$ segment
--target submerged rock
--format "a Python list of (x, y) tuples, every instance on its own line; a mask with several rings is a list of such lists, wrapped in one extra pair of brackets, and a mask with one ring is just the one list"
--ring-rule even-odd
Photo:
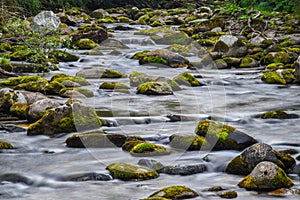
[(94, 132), (90, 133), (80, 134), (75, 134), (70, 137), (66, 140), (67, 147), (84, 148), (97, 148), (116, 147), (121, 147), (125, 142), (127, 138), (125, 135), (117, 134), (106, 134)]
[(120, 72), (113, 70), (107, 69), (100, 67), (94, 67), (90, 68), (87, 68), (83, 69), (78, 72), (77, 72), (76, 76), (82, 77), (90, 79), (108, 78), (119, 78), (126, 77), (126, 75)]
[(60, 133), (67, 133), (79, 131), (84, 131), (88, 130), (97, 129), (102, 125), (101, 121), (95, 112), (95, 110), (91, 107), (86, 106), (82, 104), (76, 102), (72, 104), (60, 106), (52, 109), (47, 110), (41, 119), (32, 124), (30, 124), (27, 131), (27, 135), (43, 135), (54, 136)]
[(273, 111), (269, 111), (262, 114), (261, 117), (263, 119), (273, 118), (276, 119), (287, 119), (298, 118), (299, 116), (295, 114), (289, 114), (284, 111), (280, 110), (277, 110)]
[(137, 88), (137, 92), (138, 94), (151, 95), (171, 95), (173, 94), (173, 90), (172, 90), (171, 86), (166, 83), (160, 82), (148, 82), (146, 83), (140, 84)]
[(166, 166), (159, 170), (159, 173), (163, 173), (173, 175), (178, 175), (185, 176), (199, 173), (203, 173), (203, 172), (207, 171), (207, 166), (203, 164), (198, 164), (196, 165), (176, 166)]
[(145, 167), (137, 166), (124, 163), (115, 163), (106, 167), (106, 169), (110, 171), (110, 172), (114, 178), (119, 179), (126, 181), (133, 180), (143, 180), (154, 179), (159, 177), (159, 175), (157, 172)]
[(130, 150), (130, 154), (134, 156), (154, 156), (167, 155), (171, 153), (171, 151), (160, 145), (155, 144), (148, 142), (144, 142), (137, 144)]
[(277, 189), (282, 188), (289, 188), (293, 186), (294, 184), (293, 182), (282, 169), (272, 162), (265, 161), (260, 163), (259, 163), (253, 170), (250, 175), (246, 176), (238, 185), (249, 190), (263, 191), (267, 190), (268, 191)]
[(112, 177), (110, 175), (106, 174), (98, 173), (94, 172), (90, 172), (88, 173), (74, 174), (62, 177), (62, 181), (108, 181), (112, 180)]
[(250, 173), (255, 167), (257, 164), (263, 161), (267, 161), (275, 163), (277, 165), (286, 171), (292, 170), (295, 164), (295, 160), (288, 154), (281, 152), (276, 151), (270, 146), (266, 144), (262, 143), (258, 143), (251, 146), (246, 149), (239, 155), (232, 160), (231, 160), (227, 166), (225, 171), (228, 173), (233, 174), (246, 175)]
[(238, 195), (236, 191), (221, 191), (223, 192), (218, 192), (217, 195), (222, 198), (228, 199), (237, 198)]
[(140, 159), (138, 162), (138, 166), (139, 165), (149, 168), (158, 172), (164, 167), (163, 164), (155, 160), (144, 159)]
[(175, 68), (190, 67), (192, 66), (188, 60), (178, 54), (172, 52), (165, 49), (156, 49), (158, 50), (146, 51), (137, 53), (131, 58), (134, 59), (139, 60), (139, 64), (141, 65), (150, 63), (151, 64), (159, 64), (166, 65), (170, 67)]
[(162, 189), (156, 192), (155, 192), (151, 195), (148, 197), (162, 197), (170, 199), (183, 199), (194, 198), (198, 196), (199, 196), (198, 193), (191, 189), (187, 187), (183, 186), (171, 186)]
[(216, 122), (211, 120), (203, 120), (198, 123), (198, 124), (195, 130), (195, 132), (197, 135), (205, 137), (206, 140), (212, 145), (214, 145), (212, 150), (242, 150), (258, 142), (252, 137), (240, 131), (236, 130), (236, 128), (224, 124), (220, 122)]

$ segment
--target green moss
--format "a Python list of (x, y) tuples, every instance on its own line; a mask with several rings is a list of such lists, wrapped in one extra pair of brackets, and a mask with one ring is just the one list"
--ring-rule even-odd
[(167, 83), (153, 82), (145, 82), (147, 83), (140, 84), (137, 88), (137, 93), (139, 94), (156, 95), (169, 95), (173, 94), (172, 88)]
[(35, 92), (39, 92), (44, 93), (44, 90), (46, 86), (48, 83), (49, 82), (45, 79), (41, 77), (39, 77), (36, 81), (26, 82), (28, 83), (23, 83), (13, 87), (14, 89), (18, 89), (19, 90), (24, 89), (28, 91)]
[(29, 107), (27, 104), (17, 102), (13, 104), (10, 108), (10, 112), (15, 116), (16, 116), (20, 119), (25, 119), (27, 118), (27, 114)]
[(201, 81), (199, 81), (191, 74), (187, 72), (185, 72), (173, 78), (173, 80), (179, 84), (190, 86), (201, 86), (204, 85), (199, 82)]
[(187, 45), (189, 44), (193, 41), (191, 39), (186, 33), (182, 32), (166, 32), (162, 37), (158, 35), (152, 35), (151, 38), (152, 39), (157, 43), (160, 44), (170, 44), (168, 45), (175, 44)]
[(285, 112), (281, 110), (276, 110), (274, 111), (269, 111), (262, 114), (261, 118), (264, 119), (274, 118), (277, 119), (287, 119), (289, 115)]
[(122, 146), (122, 148), (125, 152), (126, 151), (130, 152), (134, 146), (137, 146), (135, 145), (143, 143), (143, 141), (137, 140), (128, 140), (130, 141), (126, 141)]
[(275, 71), (269, 71), (271, 72), (266, 72), (262, 75), (261, 80), (269, 84), (286, 84), (286, 82), (283, 77), (282, 77)]
[(191, 48), (192, 50), (192, 46), (190, 45), (183, 45), (177, 44), (173, 44), (169, 47), (167, 48), (173, 52), (179, 53), (180, 54), (184, 56), (189, 56), (191, 55), (190, 52)]
[(293, 45), (294, 44), (291, 40), (287, 39), (284, 40), (284, 41), (279, 44), (283, 47), (288, 47)]
[(53, 75), (50, 81), (51, 82), (55, 80), (56, 81), (60, 83), (61, 83), (65, 81), (72, 81), (81, 85), (82, 86), (90, 85), (90, 84), (85, 78), (78, 76), (71, 76), (64, 74), (57, 74)]
[(159, 176), (159, 174), (157, 172), (147, 168), (133, 165), (128, 164), (124, 163), (115, 163), (110, 165), (105, 169), (107, 169), (112, 173), (113, 177), (119, 179), (127, 181), (130, 180), (144, 180), (158, 178)]
[(271, 184), (276, 188), (289, 188), (293, 186), (294, 184), (293, 182), (287, 175), (284, 171), (284, 170), (279, 167), (278, 166), (277, 173), (271, 181)]
[(149, 196), (152, 197), (156, 197), (158, 196), (166, 198), (175, 199), (181, 199), (194, 198), (198, 196), (200, 196), (195, 191), (187, 187), (183, 186), (171, 186), (162, 189), (156, 192)]
[(45, 94), (49, 95), (58, 94), (60, 93), (58, 92), (65, 88), (65, 86), (58, 82), (54, 80), (54, 81), (51, 82), (46, 85), (44, 89), (45, 93)]
[(175, 148), (184, 149), (191, 151), (203, 149), (203, 150), (208, 149), (210, 148), (210, 144), (206, 141), (204, 137), (200, 136), (187, 136), (173, 135), (169, 137), (170, 142), (169, 145)]
[(163, 155), (167, 155), (171, 153), (171, 151), (162, 146), (154, 144), (148, 142), (144, 142), (142, 143), (136, 144), (130, 151), (131, 155), (138, 156), (154, 156)]
[(276, 63), (291, 64), (291, 59), (289, 54), (285, 52), (278, 52), (274, 53), (272, 52), (270, 53), (269, 53), (265, 56), (263, 60), (263, 64), (267, 64), (266, 65), (273, 63)]
[(57, 128), (57, 132), (63, 133), (64, 132), (72, 132), (77, 129), (76, 128), (74, 121), (74, 118), (72, 114), (69, 115), (61, 118), (60, 118), (56, 124)]
[(213, 45), (217, 42), (216, 41), (209, 39), (198, 39), (197, 41), (200, 45), (205, 46), (209, 46), (207, 47), (215, 46)]
[(222, 59), (229, 65), (227, 66), (239, 66), (241, 62), (241, 59), (233, 57), (226, 57)]
[(249, 56), (245, 56), (247, 57), (242, 58), (241, 62), (240, 67), (245, 68), (255, 67), (258, 66), (258, 62), (253, 58)]
[(100, 19), (99, 18), (98, 23), (115, 23), (115, 21), (113, 17), (105, 17), (107, 18)]
[(117, 17), (117, 21), (121, 23), (127, 23), (131, 21), (131, 19), (127, 17), (123, 16), (119, 16), (121, 17)]
[(139, 30), (133, 34), (137, 35), (149, 35), (149, 36), (163, 33), (167, 32), (171, 30), (170, 26), (163, 26), (161, 27), (156, 27), (143, 30)]
[(19, 49), (14, 52), (9, 54), (7, 54), (7, 58), (8, 56), (11, 60), (16, 61), (25, 61), (29, 59), (30, 57), (34, 55), (34, 52), (28, 49)]
[(102, 89), (116, 90), (121, 89), (130, 89), (130, 87), (123, 83), (119, 82), (105, 82), (101, 84), (99, 88)]
[(126, 77), (126, 75), (122, 73), (115, 70), (107, 69), (106, 68), (104, 72), (101, 77), (102, 78), (121, 78)]
[(92, 49), (99, 46), (99, 44), (98, 44), (92, 40), (87, 38), (83, 38), (85, 39), (79, 39), (81, 40), (77, 41), (75, 45), (80, 49)]
[(21, 76), (19, 77), (10, 78), (8, 79), (0, 82), (1, 87), (2, 86), (6, 86), (10, 87), (19, 85), (20, 84), (32, 82), (34, 82), (43, 77), (37, 76)]
[(224, 191), (226, 192), (221, 192), (217, 194), (218, 196), (222, 198), (229, 199), (236, 198), (238, 195), (236, 191)]
[(11, 72), (13, 68), (13, 66), (10, 61), (10, 60), (4, 57), (0, 57), (0, 68), (4, 69), (6, 71)]
[(0, 150), (3, 149), (14, 149), (13, 145), (7, 142), (4, 142), (0, 141)]
[(227, 137), (229, 132), (234, 132), (236, 129), (234, 127), (223, 124), (224, 123), (217, 122), (210, 120), (204, 120), (199, 122), (195, 130), (195, 133), (200, 136), (216, 138), (222, 141), (226, 140)]
[(253, 190), (257, 190), (258, 188), (257, 184), (255, 182), (254, 178), (250, 175), (249, 175), (245, 177), (244, 178), (241, 182), (239, 182), (238, 186), (244, 188)]
[(157, 64), (168, 65), (168, 61), (161, 57), (162, 56), (154, 55), (154, 56), (152, 55), (148, 56), (148, 55), (144, 57), (139, 60), (140, 62), (140, 64), (152, 63), (156, 64), (155, 63)]
[(170, 200), (172, 199), (161, 197), (149, 197), (151, 198), (146, 198), (140, 200)]
[(76, 61), (80, 58), (78, 56), (65, 51), (59, 50), (55, 50), (50, 52), (49, 57), (52, 58), (56, 59), (57, 61), (64, 62), (69, 62)]
[(288, 84), (295, 83), (296, 81), (295, 73), (295, 69), (285, 69), (287, 70), (283, 70), (281, 73), (283, 78), (286, 82)]
[(267, 71), (268, 70), (272, 70), (283, 69), (284, 68), (284, 64), (282, 63), (272, 63), (266, 66)]
[(0, 45), (0, 52), (3, 52), (10, 51), (12, 48), (10, 44), (11, 43), (5, 42), (1, 42)]
[(227, 166), (225, 171), (228, 173), (233, 174), (239, 174), (246, 175), (250, 173), (252, 171), (250, 170), (248, 165), (245, 161), (241, 156), (238, 156), (236, 157), (231, 161), (230, 162)]
[(153, 23), (152, 22), (150, 26), (155, 27), (163, 26), (163, 25), (160, 20), (155, 20)]

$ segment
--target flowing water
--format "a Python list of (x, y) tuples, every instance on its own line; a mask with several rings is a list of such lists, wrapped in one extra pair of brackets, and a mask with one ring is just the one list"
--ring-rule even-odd
[[(129, 94), (103, 91), (98, 89), (99, 85), (105, 81), (114, 81), (111, 79), (89, 80), (93, 85), (86, 87), (94, 91), (95, 97), (80, 100), (85, 103), (96, 108), (97, 113), (102, 117), (114, 122), (119, 126), (103, 127), (108, 133), (119, 133), (129, 135), (138, 135), (159, 144), (166, 144), (169, 136), (176, 133), (183, 134), (193, 134), (197, 123), (201, 120), (210, 117), (225, 122), (250, 135), (260, 141), (271, 145), (278, 150), (292, 148), (300, 151), (300, 119), (277, 120), (273, 119), (264, 120), (255, 116), (267, 111), (277, 109), (282, 109), (292, 114), (300, 114), (300, 93), (299, 86), (289, 86), (269, 85), (262, 82), (260, 78), (264, 67), (247, 69), (231, 69), (219, 70), (211, 68), (192, 70), (146, 65), (139, 65), (138, 61), (129, 59), (135, 52), (163, 48), (168, 46), (151, 44), (143, 45), (150, 37), (134, 35), (133, 31), (114, 31), (115, 38), (125, 43), (131, 48), (121, 50), (122, 55), (115, 56), (107, 54), (112, 50), (104, 50), (102, 56), (83, 55), (81, 51), (76, 51), (81, 57), (80, 61), (71, 63), (60, 63), (60, 73), (67, 73), (74, 76), (83, 67), (99, 66), (120, 71), (128, 75), (133, 71), (139, 71), (171, 78), (183, 72), (188, 71), (194, 75), (203, 76), (198, 80), (207, 85), (202, 87), (186, 87), (170, 96), (151, 96), (137, 95), (133, 86)], [(173, 150), (171, 155), (153, 158), (167, 165), (183, 165), (205, 163), (208, 167), (208, 172), (187, 176), (178, 176), (162, 174), (158, 179), (143, 181), (132, 181), (126, 182), (118, 180), (106, 181), (67, 182), (60, 181), (63, 176), (87, 172), (108, 173), (104, 168), (109, 164), (116, 162), (124, 162), (136, 164), (140, 158), (133, 157), (119, 148), (83, 149), (67, 148), (65, 144), (66, 139), (70, 134), (55, 138), (49, 138), (45, 136), (38, 136), (32, 137), (26, 136), (26, 132), (9, 133), (2, 131), (0, 135), (0, 139), (12, 143), (17, 149), (4, 151), (0, 155), (0, 174), (13, 174), (20, 177), (16, 183), (5, 182), (0, 185), (0, 199), (37, 200), (70, 200), (98, 199), (105, 200), (133, 200), (145, 198), (157, 190), (167, 186), (176, 185), (185, 185), (197, 191), (200, 195), (197, 199), (214, 199), (219, 198), (214, 193), (206, 192), (209, 187), (219, 185), (227, 189), (232, 189), (238, 192), (238, 199), (271, 199), (276, 197), (246, 191), (238, 187), (237, 183), (244, 177), (227, 174), (223, 172), (224, 168), (229, 161), (240, 152), (234, 151), (200, 152), (187, 152)], [(177, 114), (182, 116), (182, 121), (170, 122), (166, 116), (170, 114)], [(294, 188), (300, 188), (299, 176), (295, 173), (290, 175), (295, 183)], [(299, 200), (299, 196), (290, 195), (284, 198)], [(117, 80), (129, 84), (129, 77)], [(197, 56), (187, 58), (193, 61), (200, 61)], [(52, 72), (45, 77), (53, 76)], [(146, 27), (134, 26), (139, 29)]]

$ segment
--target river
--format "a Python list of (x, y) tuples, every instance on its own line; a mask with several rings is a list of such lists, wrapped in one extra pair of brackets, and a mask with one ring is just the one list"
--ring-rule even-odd
[[(95, 97), (80, 99), (85, 103), (94, 107), (101, 117), (114, 121), (119, 125), (115, 127), (102, 127), (108, 132), (142, 136), (158, 144), (165, 144), (169, 136), (176, 133), (185, 134), (193, 134), (198, 121), (210, 117), (233, 126), (260, 141), (272, 145), (277, 151), (292, 148), (300, 152), (300, 119), (277, 120), (273, 119), (263, 119), (256, 117), (266, 111), (278, 109), (282, 109), (292, 114), (300, 115), (300, 91), (297, 85), (285, 86), (265, 84), (259, 79), (265, 67), (245, 69), (229, 69), (219, 70), (211, 68), (203, 68), (195, 70), (177, 69), (167, 67), (146, 65), (139, 65), (137, 60), (128, 59), (136, 52), (168, 47), (165, 45), (158, 45), (152, 44), (142, 45), (149, 36), (134, 35), (135, 30), (117, 31), (113, 33), (115, 38), (128, 45), (131, 49), (121, 49), (122, 55), (109, 55), (110, 50), (103, 50), (104, 56), (85, 55), (80, 51), (73, 51), (81, 57), (78, 62), (66, 63), (59, 63), (60, 71), (44, 75), (49, 78), (55, 73), (66, 73), (74, 76), (83, 67), (99, 66), (120, 71), (128, 75), (133, 71), (139, 71), (171, 78), (186, 71), (198, 76), (200, 81), (206, 85), (202, 87), (186, 87), (170, 96), (151, 96), (137, 95), (133, 86), (129, 94), (103, 91), (98, 89), (100, 84), (105, 81), (116, 81), (112, 79), (88, 80), (93, 84), (86, 87), (94, 91)], [(109, 173), (104, 168), (109, 164), (116, 162), (124, 162), (136, 164), (140, 158), (133, 157), (119, 148), (83, 149), (67, 148), (65, 144), (66, 139), (70, 134), (55, 138), (44, 136), (28, 137), (25, 132), (9, 133), (2, 131), (0, 135), (0, 140), (8, 141), (14, 145), (16, 149), (2, 152), (0, 162), (0, 174), (14, 173), (32, 180), (31, 184), (5, 182), (0, 187), (0, 199), (31, 200), (83, 200), (87, 199), (116, 200), (134, 200), (148, 197), (152, 193), (164, 187), (174, 185), (184, 185), (197, 191), (200, 195), (197, 199), (219, 199), (215, 194), (205, 191), (210, 187), (219, 185), (227, 189), (232, 189), (238, 191), (238, 199), (278, 199), (280, 198), (247, 191), (236, 185), (244, 177), (223, 173), (226, 163), (241, 152), (235, 151), (198, 152), (173, 151), (171, 155), (153, 158), (167, 165), (182, 165), (206, 163), (208, 167), (208, 172), (187, 176), (178, 176), (161, 174), (159, 178), (145, 181), (132, 181), (126, 182), (118, 180), (106, 181), (66, 182), (60, 181), (61, 176), (87, 172)], [(177, 114), (183, 116), (183, 120), (176, 122), (168, 122), (168, 114)], [(290, 174), (295, 184), (294, 188), (300, 188), (300, 183), (298, 174)], [(194, 56), (187, 58), (192, 61), (200, 61), (199, 57)], [(299, 196), (289, 195), (285, 199), (299, 199)], [(129, 84), (129, 77), (117, 80)], [(131, 26), (140, 30), (146, 26)], [(114, 24), (109, 26), (111, 28), (120, 24)], [(207, 158), (208, 162), (202, 159)], [(65, 101), (56, 97), (60, 101)]]

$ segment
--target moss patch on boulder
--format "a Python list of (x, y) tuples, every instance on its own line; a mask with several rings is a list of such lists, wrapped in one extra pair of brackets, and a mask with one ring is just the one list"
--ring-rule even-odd
[(199, 86), (203, 86), (203, 84), (199, 81), (191, 74), (187, 72), (185, 72), (173, 78), (174, 81), (180, 85), (193, 86), (191, 87)]
[(160, 82), (145, 82), (147, 83), (140, 84), (137, 88), (137, 92), (138, 94), (151, 95), (172, 95), (173, 93), (171, 86), (166, 83)]
[(174, 148), (182, 149), (190, 151), (198, 150), (202, 149), (203, 150), (208, 149), (210, 148), (210, 144), (206, 141), (204, 137), (200, 136), (182, 136), (174, 134), (175, 135), (170, 136), (169, 139), (170, 140), (169, 145)]
[(191, 189), (187, 187), (183, 186), (171, 186), (162, 189), (156, 192), (149, 196), (150, 197), (161, 197), (173, 199), (183, 199), (194, 198), (198, 196), (199, 196), (198, 193)]
[(275, 71), (268, 71), (270, 72), (266, 72), (262, 75), (261, 80), (269, 84), (286, 84), (286, 83), (285, 79), (281, 76)]
[(131, 155), (136, 156), (154, 156), (167, 155), (171, 153), (171, 151), (162, 146), (147, 142), (143, 142), (143, 143), (136, 144), (130, 151)]

